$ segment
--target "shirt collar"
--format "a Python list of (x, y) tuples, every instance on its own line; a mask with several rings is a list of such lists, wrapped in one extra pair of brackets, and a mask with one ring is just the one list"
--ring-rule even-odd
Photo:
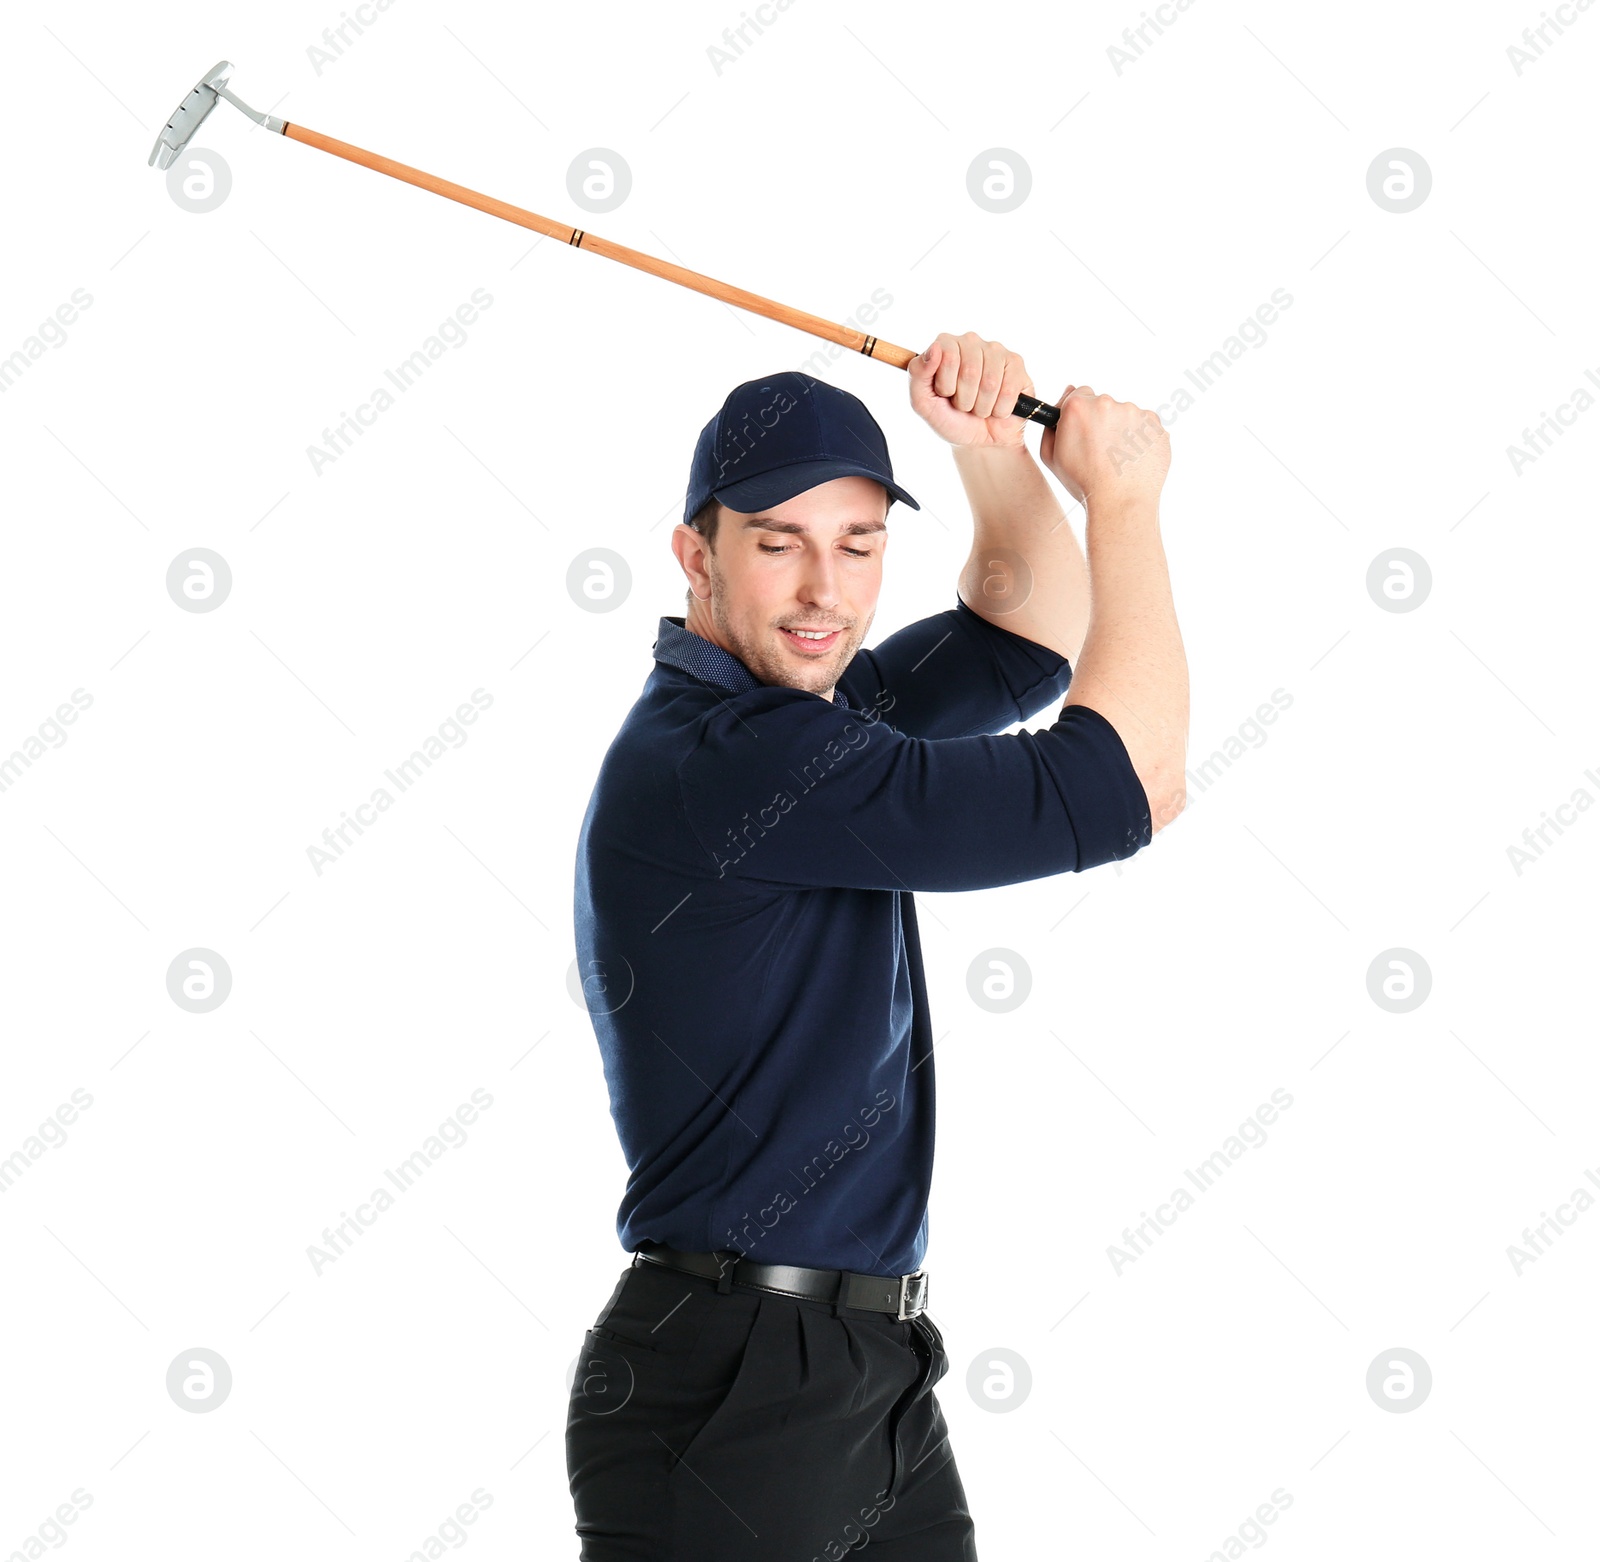
[[(675, 667), (700, 680), (737, 694), (761, 686), (760, 680), (734, 655), (685, 627), (685, 618), (664, 616), (659, 619), (658, 636), (652, 648), (655, 660)], [(834, 705), (848, 708), (848, 699), (836, 688), (833, 695)]]

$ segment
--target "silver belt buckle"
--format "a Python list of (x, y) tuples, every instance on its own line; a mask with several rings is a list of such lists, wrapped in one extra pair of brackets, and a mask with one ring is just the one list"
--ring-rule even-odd
[(920, 1270), (913, 1274), (900, 1276), (897, 1321), (906, 1321), (924, 1311), (927, 1305), (928, 1287), (927, 1276)]

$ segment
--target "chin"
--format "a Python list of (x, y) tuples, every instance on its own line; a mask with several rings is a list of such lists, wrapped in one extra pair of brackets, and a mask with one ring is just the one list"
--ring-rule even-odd
[(818, 694), (833, 687), (843, 669), (843, 665), (831, 659), (827, 664), (795, 667), (786, 659), (776, 659), (764, 669), (766, 677), (776, 684), (809, 693)]
[(761, 644), (758, 655), (751, 647), (752, 654), (742, 657), (763, 682), (815, 694), (833, 689), (854, 656), (860, 643), (858, 639), (843, 646), (827, 658), (814, 661), (799, 661), (782, 642)]

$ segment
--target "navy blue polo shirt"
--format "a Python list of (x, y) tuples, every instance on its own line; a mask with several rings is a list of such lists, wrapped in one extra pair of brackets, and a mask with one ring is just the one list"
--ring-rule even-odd
[(616, 1225), (625, 1250), (652, 1239), (686, 1251), (733, 1251), (755, 1260), (892, 1276), (917, 1270), (925, 1254), (935, 1126), (933, 1042), (913, 893), (997, 887), (1128, 858), (1152, 839), (1147, 797), (1115, 728), (1092, 707), (1068, 705), (1047, 729), (1004, 733), (1065, 696), (1072, 670), (1056, 652), (990, 623), (958, 600), (955, 607), (908, 625), (852, 659), (832, 698), (760, 682), (737, 658), (667, 616), (660, 619), (653, 670), (604, 757), (578, 840), (575, 902), (578, 966), (629, 1174)]

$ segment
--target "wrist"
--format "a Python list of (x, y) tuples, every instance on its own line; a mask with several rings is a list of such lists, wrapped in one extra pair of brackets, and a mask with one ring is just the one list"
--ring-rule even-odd
[(1019, 463), (1024, 460), (1031, 464), (1033, 457), (1020, 433), (1014, 442), (1004, 443), (989, 442), (985, 443), (951, 445), (957, 462), (966, 461), (976, 465), (986, 464), (1000, 466)]
[(1091, 493), (1085, 495), (1085, 526), (1095, 525), (1121, 527), (1146, 525), (1159, 526), (1159, 505), (1157, 496), (1118, 494), (1106, 495)]

